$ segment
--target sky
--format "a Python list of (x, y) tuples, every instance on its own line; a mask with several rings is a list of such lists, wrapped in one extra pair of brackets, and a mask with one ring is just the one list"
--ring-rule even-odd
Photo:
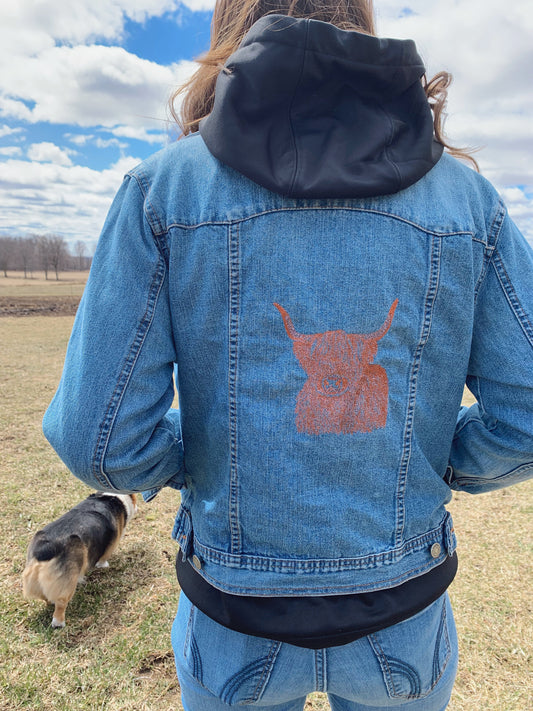
[[(208, 48), (213, 0), (2, 0), (0, 7), (0, 234), (18, 236), (55, 233), (63, 236), (70, 245), (83, 239), (92, 253), (107, 212), (126, 171), (177, 137), (167, 109), (168, 96), (194, 72), (194, 59)], [(444, 68), (455, 75), (448, 104), (446, 133), (455, 145), (480, 148), (476, 156), (483, 173), (501, 193), (513, 218), (533, 246), (533, 8), (530, 0), (503, 3), (499, 0), (375, 0), (378, 35), (414, 39), (430, 76)]]

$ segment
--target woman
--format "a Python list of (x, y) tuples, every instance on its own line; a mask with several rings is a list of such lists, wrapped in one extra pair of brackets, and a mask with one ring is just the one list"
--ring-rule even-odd
[[(376, 38), (371, 2), (351, 0), (220, 0), (214, 14), (211, 49), (186, 88), (180, 124), (187, 136), (130, 171), (109, 213), (74, 327), (60, 387), (44, 418), (44, 433), (73, 472), (91, 486), (110, 491), (144, 491), (148, 500), (164, 485), (182, 490), (182, 503), (173, 534), (181, 547), (176, 566), (182, 591), (172, 638), (185, 710), (221, 709), (232, 703), (301, 710), (308, 692), (327, 691), (334, 710), (353, 711), (378, 708), (441, 711), (449, 701), (457, 665), (457, 640), (447, 592), (457, 568), (453, 524), (445, 507), (454, 488), (479, 493), (520, 482), (533, 473), (532, 254), (493, 188), (482, 177), (444, 151), (441, 117), (449, 76), (441, 74), (428, 84), (413, 42)], [(479, 402), (468, 410), (459, 406), (465, 381)], [(174, 366), (181, 410), (171, 409)]]

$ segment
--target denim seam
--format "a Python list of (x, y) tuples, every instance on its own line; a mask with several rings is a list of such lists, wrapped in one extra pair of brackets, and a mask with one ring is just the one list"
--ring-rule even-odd
[(248, 705), (258, 702), (269, 680), (281, 643), (279, 642), (272, 642), (267, 655), (251, 662), (242, 669), (229, 678), (224, 685), (219, 695), (221, 700), (228, 705), (233, 703), (237, 694), (244, 684), (255, 677), (259, 673), (258, 680), (252, 694), (238, 702), (243, 705)]
[(166, 232), (163, 221), (159, 217), (149, 196), (151, 185), (148, 179), (141, 172), (129, 172), (127, 175), (133, 178), (139, 186), (144, 199), (144, 209), (146, 217), (149, 223), (154, 236), (160, 236)]
[(195, 608), (191, 603), (191, 608), (190, 608), (187, 626), (183, 648), (182, 652), (184, 659), (186, 656), (187, 650), (190, 644), (190, 640), (192, 632), (193, 617)]
[(282, 643), (278, 641), (273, 641), (270, 648), (264, 664), (263, 670), (252, 696), (252, 703), (259, 701), (263, 694), (272, 674), (273, 668), (280, 650)]
[(484, 248), (487, 247), (487, 243), (486, 240), (484, 240), (474, 235), (472, 237), (472, 241), (477, 243), (483, 245)]
[(143, 179), (144, 176), (129, 173), (136, 181), (143, 196), (144, 203), (143, 208), (145, 217), (150, 227), (154, 241), (160, 252), (163, 256), (168, 267), (169, 259), (169, 252), (168, 239), (163, 240), (163, 236), (168, 235), (168, 230), (164, 228), (164, 222), (160, 219), (150, 198), (150, 185), (149, 181)]
[(492, 260), (492, 264), (495, 270), (499, 282), (507, 300), (515, 317), (518, 321), (529, 343), (533, 346), (533, 325), (524, 310), (501, 258), (501, 257), (496, 251)]
[(496, 246), (506, 214), (506, 208), (502, 200), (499, 198), (498, 205), (498, 209), (496, 212), (492, 221), (488, 236), (487, 244), (494, 250)]
[(134, 338), (102, 421), (93, 456), (93, 473), (96, 480), (105, 487), (115, 488), (106, 474), (104, 468), (104, 462), (114, 424), (133, 371), (143, 346), (154, 316), (159, 296), (164, 282), (165, 272), (165, 265), (163, 257), (160, 253), (158, 261), (152, 280), (148, 295), (145, 311), (140, 321)]
[(394, 685), (394, 681), (391, 668), (390, 668), (388, 660), (382, 648), (374, 634), (370, 634), (367, 639), (376, 656), (384, 677), (385, 682), (389, 696), (393, 698), (398, 696)]
[[(436, 638), (432, 664), (432, 672), (430, 685), (428, 689), (422, 692), (419, 674), (413, 667), (399, 659), (387, 656), (380, 644), (375, 633), (368, 636), (369, 643), (377, 658), (383, 673), (389, 694), (393, 698), (423, 699), (427, 697), (435, 688), (445, 671), (451, 654), (447, 625), (446, 601), (444, 599), (439, 626)], [(402, 695), (396, 687), (393, 674), (394, 670), (408, 677), (411, 688), (411, 693)], [(441, 643), (444, 638), (446, 652), (442, 667), (438, 661)]]
[[(219, 580), (206, 573), (204, 568), (201, 574), (211, 585), (231, 594), (260, 596), (264, 597), (282, 595), (286, 596), (333, 595), (348, 593), (369, 592), (393, 587), (415, 577), (420, 576), (442, 563), (445, 557), (435, 561), (431, 560), (423, 565), (416, 566), (395, 577), (382, 579), (368, 584), (329, 584), (322, 587), (315, 584), (297, 587), (287, 587), (286, 582), (278, 586), (270, 585), (253, 586), (249, 585), (234, 585), (230, 588), (226, 586)], [(345, 573), (352, 573), (353, 569), (339, 571)]]
[(240, 307), (240, 261), (239, 224), (231, 226), (228, 232), (228, 253), (229, 313), (228, 394), (230, 470), (229, 508), (230, 550), (232, 554), (240, 553), (242, 544), (239, 519), (238, 464), (238, 429), (237, 406), (238, 362), (239, 325)]
[(183, 658), (187, 662), (187, 652), (189, 652), (192, 663), (191, 675), (200, 686), (207, 691), (212, 694), (214, 693), (205, 685), (203, 677), (203, 666), (200, 652), (197, 641), (194, 636), (194, 627), (199, 610), (195, 605), (191, 603), (183, 651)]
[[(418, 699), (427, 694), (421, 694), (421, 681), (417, 670), (406, 662), (393, 657), (387, 658), (387, 663), (391, 676), (391, 683), (393, 691), (392, 696), (396, 698)], [(394, 679), (393, 675), (394, 671), (408, 678), (410, 686), (410, 693), (406, 694), (403, 694), (394, 687)]]
[(403, 439), (403, 449), (398, 472), (397, 500), (395, 534), (395, 545), (399, 546), (403, 539), (405, 522), (405, 493), (412, 449), (412, 439), (418, 381), (418, 377), (424, 348), (428, 341), (431, 330), (433, 311), (439, 285), (442, 244), (440, 239), (434, 237), (432, 243), (428, 285), (425, 300), (422, 330), (418, 344), (414, 354), (409, 381), (409, 393)]
[(326, 649), (320, 649), (314, 651), (315, 673), (315, 692), (327, 692), (327, 672)]
[[(446, 651), (446, 656), (441, 669), (437, 672), (441, 640), (445, 630), (444, 625), (446, 621), (446, 604), (444, 600), (443, 605), (443, 610), (436, 639), (433, 658), (431, 682), (429, 688), (423, 692), (421, 686), (420, 677), (417, 671), (408, 664), (393, 658), (387, 659), (387, 665), (390, 670), (392, 668), (388, 665), (392, 662), (391, 666), (395, 666), (400, 673), (406, 673), (409, 678), (411, 683), (413, 679), (416, 684), (416, 688), (410, 694), (406, 695), (394, 691), (394, 696), (401, 698), (421, 699), (426, 698), (434, 689), (440, 680), (447, 666), (451, 651), (447, 634), (447, 628), (445, 637)], [(393, 676), (391, 675), (392, 688), (394, 688)]]
[(166, 226), (161, 228), (160, 234), (167, 232), (173, 228), (188, 230), (194, 230), (200, 227), (211, 226), (226, 226), (249, 221), (256, 218), (272, 214), (283, 212), (318, 211), (343, 211), (363, 213), (367, 213), (390, 218), (413, 227), (427, 235), (442, 237), (454, 237), (469, 236), (472, 240), (475, 236), (471, 230), (458, 230), (441, 232), (427, 228), (412, 221), (395, 214), (383, 210), (339, 204), (335, 205), (304, 205), (266, 209), (249, 215), (233, 219), (215, 220), (206, 220), (198, 223), (188, 224), (177, 222), (173, 222)]
[[(232, 705), (237, 694), (242, 687), (248, 680), (253, 678), (264, 666), (264, 657), (251, 662), (234, 674), (226, 681), (219, 694), (220, 700), (227, 705)], [(240, 703), (245, 705), (253, 702), (253, 698), (240, 699)]]
[[(441, 620), (437, 637), (437, 643), (434, 652), (433, 665), (432, 684), (428, 693), (432, 691), (440, 680), (447, 667), (451, 652), (451, 648), (449, 640), (447, 620), (446, 599), (443, 599), (443, 607), (441, 615)], [(442, 665), (440, 665), (439, 660), (441, 640), (444, 640), (446, 653)]]
[(484, 252), (482, 268), (474, 289), (474, 305), (476, 304), (478, 296), (489, 269), (491, 261), (495, 252), (497, 243), (505, 217), (506, 212), (503, 203), (499, 202), (498, 209), (492, 221), (490, 229), (487, 235), (487, 242), (483, 242), (484, 246)]
[(447, 529), (452, 527), (451, 516), (447, 513), (440, 525), (426, 533), (403, 542), (400, 546), (385, 552), (352, 558), (317, 559), (302, 561), (292, 559), (272, 558), (244, 554), (236, 555), (215, 549), (202, 544), (195, 536), (194, 541), (194, 547), (204, 561), (236, 568), (249, 568), (265, 572), (288, 572), (293, 573), (338, 572), (369, 569), (388, 564), (392, 564), (404, 558), (407, 554), (420, 551), (443, 538)]
[(205, 687), (203, 683), (203, 669), (200, 651), (196, 639), (192, 634), (190, 645), (191, 654), (193, 665), (192, 673), (194, 678), (198, 681), (198, 683)]

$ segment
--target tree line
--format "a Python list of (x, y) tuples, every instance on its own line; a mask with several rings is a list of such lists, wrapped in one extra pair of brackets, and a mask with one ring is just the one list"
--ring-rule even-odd
[(52, 234), (48, 235), (36, 235), (28, 237), (20, 237), (0, 236), (0, 273), (7, 277), (8, 270), (23, 271), (25, 279), (31, 277), (34, 270), (44, 271), (47, 280), (50, 273), (54, 273), (56, 280), (59, 280), (59, 272), (70, 270), (88, 270), (92, 260), (87, 254), (86, 244), (79, 239), (70, 249), (62, 236)]

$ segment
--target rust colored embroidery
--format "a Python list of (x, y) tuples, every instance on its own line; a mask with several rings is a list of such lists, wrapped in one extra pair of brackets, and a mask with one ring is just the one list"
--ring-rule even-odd
[(317, 435), (326, 433), (345, 434), (357, 432), (368, 432), (386, 426), (388, 402), (388, 378), (384, 368), (371, 362), (377, 354), (378, 341), (389, 331), (398, 302), (396, 298), (390, 309), (385, 322), (379, 330), (369, 334), (349, 334), (342, 330), (307, 335), (298, 333), (294, 327), (290, 317), (283, 307), (275, 302), (274, 306), (280, 311), (288, 336), (293, 342), (293, 352), (309, 378), (298, 395), (296, 405), (296, 425), (299, 432)]

